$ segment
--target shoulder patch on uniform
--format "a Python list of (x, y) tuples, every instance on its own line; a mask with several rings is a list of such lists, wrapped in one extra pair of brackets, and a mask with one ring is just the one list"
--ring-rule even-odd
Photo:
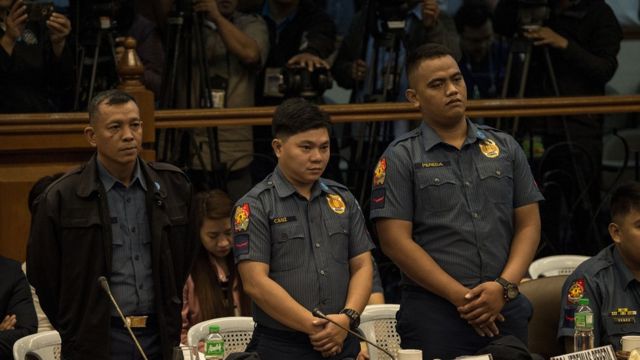
[(385, 157), (382, 157), (378, 162), (374, 171), (373, 185), (376, 186), (380, 186), (384, 184), (386, 176), (387, 162)]
[(247, 231), (249, 225), (250, 219), (250, 207), (248, 203), (244, 203), (244, 204), (237, 206), (234, 215), (234, 228), (236, 232), (243, 232)]
[(339, 214), (343, 214), (346, 210), (346, 206), (344, 201), (340, 195), (334, 194), (327, 194), (327, 201), (329, 206), (335, 213)]
[(380, 209), (384, 208), (385, 204), (386, 194), (386, 189), (383, 187), (379, 188), (374, 188), (371, 194), (371, 204), (370, 206), (371, 210)]
[(576, 279), (571, 285), (568, 289), (567, 292), (567, 299), (568, 303), (575, 304), (581, 299), (584, 293), (585, 285), (584, 279)]
[(250, 243), (249, 234), (244, 233), (246, 234), (236, 234), (234, 237), (234, 253), (236, 257), (240, 255), (245, 255), (249, 253), (249, 247)]

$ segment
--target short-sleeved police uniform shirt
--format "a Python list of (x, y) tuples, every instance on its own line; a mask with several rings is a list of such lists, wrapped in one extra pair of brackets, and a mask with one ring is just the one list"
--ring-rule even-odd
[(612, 244), (601, 251), (595, 256), (582, 263), (567, 279), (563, 287), (562, 296), (561, 315), (559, 324), (558, 337), (573, 336), (574, 332), (574, 313), (580, 298), (588, 298), (590, 306), (593, 312), (595, 346), (602, 346), (610, 344), (617, 350), (621, 349), (620, 340), (622, 336), (640, 334), (640, 318), (638, 318), (638, 312), (640, 305), (640, 283), (635, 279), (633, 274), (624, 263), (616, 246)]
[[(296, 301), (309, 310), (317, 307), (326, 313), (338, 313), (345, 305), (350, 277), (349, 260), (354, 257), (373, 248), (359, 205), (346, 187), (330, 180), (321, 179), (312, 186), (310, 201), (300, 196), (277, 167), (275, 171), (237, 202), (233, 215), (234, 251), (236, 262), (247, 260), (262, 262), (269, 265), (269, 277), (285, 289)], [(283, 330), (291, 330), (273, 319), (254, 304), (253, 315), (256, 323), (272, 328)]]
[[(482, 282), (492, 280), (500, 275), (507, 261), (514, 232), (513, 209), (544, 199), (534, 181), (526, 158), (521, 148), (511, 136), (486, 126), (476, 125), (467, 120), (468, 133), (460, 150), (442, 141), (435, 131), (423, 122), (420, 127), (398, 138), (392, 142), (378, 162), (374, 172), (370, 219), (389, 218), (405, 220), (413, 223), (413, 239), (438, 263), (441, 268), (466, 287), (473, 287)], [(405, 276), (402, 281), (404, 285), (416, 285), (413, 281)]]

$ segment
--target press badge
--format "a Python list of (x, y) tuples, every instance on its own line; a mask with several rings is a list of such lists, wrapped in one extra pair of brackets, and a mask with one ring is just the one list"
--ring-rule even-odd
[(263, 95), (267, 97), (281, 97), (285, 96), (279, 91), (279, 85), (283, 83), (283, 77), (281, 73), (281, 68), (265, 68), (265, 74)]

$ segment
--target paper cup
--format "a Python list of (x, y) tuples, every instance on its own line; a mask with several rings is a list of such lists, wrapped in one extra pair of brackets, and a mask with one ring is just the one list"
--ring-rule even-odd
[(413, 349), (399, 349), (397, 355), (397, 360), (422, 360), (422, 352), (421, 350)]
[(625, 351), (630, 351), (637, 348), (640, 348), (640, 336), (636, 335), (626, 335), (628, 336), (623, 336), (620, 341), (622, 346), (622, 350)]

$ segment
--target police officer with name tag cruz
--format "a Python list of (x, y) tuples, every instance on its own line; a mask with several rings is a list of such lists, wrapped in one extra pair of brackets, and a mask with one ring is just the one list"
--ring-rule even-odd
[(331, 125), (327, 115), (305, 100), (295, 98), (284, 101), (276, 110), (272, 125), (273, 139), (272, 146), (279, 161), (275, 170), (237, 202), (233, 215), (234, 254), (245, 290), (253, 300), (253, 316), (257, 325), (246, 351), (256, 351), (263, 360), (301, 360), (355, 358), (360, 350), (358, 340), (327, 320), (313, 317), (311, 310), (317, 308), (345, 328), (357, 328), (360, 315), (371, 293), (373, 267), (370, 251), (373, 247), (358, 203), (345, 186), (321, 177), (329, 158), (329, 131)]
[(467, 96), (464, 80), (456, 62), (447, 48), (432, 44), (420, 47), (407, 58), (407, 69), (410, 86), (406, 93), (408, 100), (420, 109), (423, 121), (419, 127), (393, 141), (378, 162), (374, 173), (370, 216), (375, 221), (382, 249), (403, 271), (401, 306), (397, 316), (397, 330), (401, 338), (401, 347), (422, 349), (425, 359), (439, 358), (448, 359), (475, 353), (489, 343), (494, 336), (513, 335), (527, 344), (527, 323), (532, 311), (530, 302), (518, 292), (517, 286), (534, 256), (540, 237), (538, 201), (544, 199), (536, 186), (523, 151), (512, 137), (492, 128), (472, 123), (465, 116)]

